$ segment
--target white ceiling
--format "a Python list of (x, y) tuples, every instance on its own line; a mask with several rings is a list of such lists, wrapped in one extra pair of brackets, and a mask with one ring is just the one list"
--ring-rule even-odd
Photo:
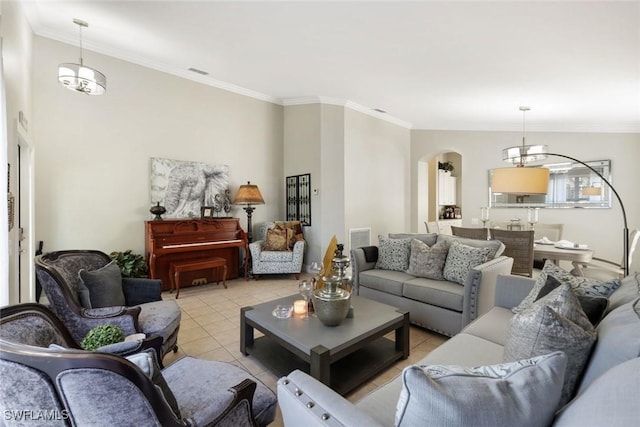
[[(160, 70), (282, 104), (289, 105), (319, 98), (326, 102), (348, 103), (358, 109), (384, 109), (389, 119), (416, 129), (487, 130), (521, 130), (522, 122), (521, 104), (533, 107), (527, 115), (527, 130), (640, 132), (640, 2), (513, 1), (509, 2), (460, 1), (292, 2), (258, 1), (90, 1), (22, 0), (35, 34), (78, 45), (78, 27), (71, 22), (74, 17), (90, 22), (82, 34), (85, 48)], [(187, 70), (190, 66), (211, 73), (206, 78)], [(73, 58), (60, 58), (63, 63)]]

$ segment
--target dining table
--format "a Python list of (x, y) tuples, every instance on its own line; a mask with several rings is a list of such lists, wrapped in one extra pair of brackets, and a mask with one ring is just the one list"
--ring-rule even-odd
[(582, 265), (591, 261), (594, 253), (592, 249), (585, 247), (577, 247), (559, 246), (552, 244), (548, 244), (534, 243), (534, 258), (539, 259), (548, 259), (556, 264), (560, 261), (571, 261), (573, 268), (570, 273), (576, 276), (583, 276)]

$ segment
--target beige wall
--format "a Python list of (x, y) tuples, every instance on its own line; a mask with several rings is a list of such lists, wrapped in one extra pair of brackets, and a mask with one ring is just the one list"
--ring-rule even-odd
[[(142, 253), (144, 246), (144, 221), (150, 219), (149, 158), (156, 157), (230, 165), (230, 188), (233, 195), (240, 184), (250, 181), (258, 185), (267, 203), (255, 210), (253, 220), (257, 222), (283, 215), (283, 107), (197, 83), (86, 50), (84, 57), (85, 63), (105, 73), (108, 80), (107, 94), (97, 97), (85, 96), (66, 89), (56, 82), (57, 63), (75, 59), (77, 48), (45, 38), (36, 37), (34, 71), (34, 132), (37, 148), (36, 177), (37, 237), (44, 241), (46, 250), (92, 248), (107, 251), (131, 249)], [(246, 229), (246, 214), (237, 206), (230, 213), (239, 218)]]
[(372, 244), (378, 244), (378, 235), (409, 230), (411, 213), (410, 150), (410, 131), (405, 128), (351, 109), (347, 109), (345, 125), (345, 197), (346, 213), (344, 230), (347, 237), (348, 229), (371, 227)]
[[(412, 177), (417, 177), (418, 161), (429, 161), (434, 155), (444, 151), (454, 151), (462, 154), (462, 170), (461, 191), (463, 203), (463, 225), (470, 226), (472, 218), (479, 218), (480, 208), (488, 204), (488, 169), (505, 166), (501, 159), (501, 149), (521, 143), (521, 134), (516, 132), (476, 132), (412, 130)], [(640, 198), (636, 189), (640, 181), (640, 134), (568, 133), (552, 133), (534, 132), (527, 135), (527, 144), (548, 144), (550, 152), (555, 152), (577, 158), (584, 161), (591, 160), (610, 159), (612, 163), (612, 182), (623, 199), (630, 229), (640, 227)], [(622, 214), (618, 203), (614, 200), (612, 209), (541, 209), (540, 222), (565, 224), (564, 237), (575, 242), (585, 243), (594, 248), (598, 256), (614, 260), (622, 260)], [(513, 217), (526, 218), (526, 211), (522, 209), (505, 209), (492, 209), (492, 220), (506, 221)], [(412, 215), (412, 230), (422, 230), (424, 219)], [(636, 256), (634, 264), (636, 269), (640, 269), (640, 257)], [(550, 162), (563, 162), (562, 158), (549, 157)], [(417, 212), (415, 201), (410, 212)], [(416, 195), (419, 189), (414, 186), (413, 190)]]
[[(21, 3), (4, 1), (1, 5), (0, 26), (0, 35), (2, 39), (2, 52), (6, 94), (7, 116), (7, 158), (11, 166), (11, 192), (17, 197), (17, 134), (16, 129), (19, 112), (22, 111), (29, 125), (29, 133), (32, 133), (32, 125), (34, 121), (32, 105), (32, 69), (33, 57), (32, 52), (33, 34), (23, 12)], [(9, 234), (9, 268), (8, 277), (3, 274), (0, 286), (0, 304), (18, 301), (18, 228), (16, 225)], [(23, 224), (26, 233), (32, 232)]]

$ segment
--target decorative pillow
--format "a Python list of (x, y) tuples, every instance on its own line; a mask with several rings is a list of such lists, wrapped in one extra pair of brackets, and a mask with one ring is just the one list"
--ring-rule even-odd
[[(577, 295), (578, 300), (584, 312), (587, 316), (591, 324), (595, 326), (598, 324), (603, 317), (609, 303), (608, 298), (582, 295)], [(554, 276), (548, 276), (545, 285), (540, 290), (536, 298), (536, 301), (545, 296), (555, 289), (562, 285)]]
[(80, 304), (83, 308), (89, 309), (92, 308), (90, 297), (90, 292), (86, 285), (81, 280), (78, 284), (78, 297)]
[(516, 307), (512, 311), (517, 313), (530, 306), (535, 300), (540, 290), (546, 283), (547, 276), (552, 276), (562, 283), (569, 283), (572, 287), (577, 295), (601, 296), (608, 297), (620, 286), (620, 280), (614, 280), (607, 282), (589, 278), (574, 276), (565, 270), (547, 260), (537, 279), (533, 288), (527, 297)]
[(480, 248), (471, 247), (454, 240), (451, 244), (448, 253), (443, 271), (444, 278), (449, 281), (455, 282), (464, 285), (466, 279), (470, 270), (475, 267), (486, 262), (489, 258), (492, 249), (488, 247)]
[(596, 334), (569, 285), (565, 284), (555, 290), (512, 318), (504, 349), (504, 361), (508, 362), (537, 356), (560, 350), (566, 353), (567, 359), (567, 365), (560, 406), (564, 405), (573, 397), (577, 382), (588, 359), (591, 348), (596, 339)]
[(266, 234), (265, 243), (262, 249), (264, 251), (286, 251), (290, 250), (290, 240), (293, 234), (292, 230), (287, 228), (283, 229), (277, 228), (272, 229), (268, 229)]
[(598, 339), (578, 391), (582, 392), (592, 382), (612, 367), (627, 360), (640, 357), (640, 297), (612, 311), (602, 320), (597, 329)]
[(442, 241), (430, 247), (418, 239), (412, 239), (411, 244), (411, 248), (409, 264), (409, 268), (406, 272), (411, 275), (439, 280), (444, 280), (443, 269), (449, 249), (446, 241)]
[(126, 359), (138, 366), (152, 381), (161, 391), (165, 399), (178, 419), (181, 419), (181, 413), (176, 398), (163, 376), (156, 358), (154, 350), (149, 349), (141, 352), (126, 356)]
[(385, 270), (406, 271), (409, 266), (411, 239), (391, 239), (381, 235), (379, 237), (379, 256), (375, 268)]
[(293, 249), (293, 247), (297, 241), (304, 240), (303, 230), (302, 225), (300, 221), (285, 221), (287, 222), (279, 221), (274, 222), (276, 228), (283, 229), (289, 229), (293, 232), (289, 242), (290, 249)]
[(122, 280), (120, 267), (113, 261), (99, 269), (92, 271), (81, 269), (78, 274), (81, 282), (88, 288), (91, 306), (93, 308), (120, 306), (126, 305), (124, 293), (122, 287)]
[(518, 426), (522, 427), (549, 426), (553, 420), (560, 397), (567, 357), (561, 352), (557, 352), (511, 363), (480, 367), (468, 368), (456, 366), (409, 366), (402, 371), (403, 384), (396, 411), (395, 426), (401, 427), (426, 426)]

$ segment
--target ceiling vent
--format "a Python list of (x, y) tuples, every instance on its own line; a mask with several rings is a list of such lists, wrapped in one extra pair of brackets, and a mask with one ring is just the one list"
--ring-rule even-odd
[(191, 67), (187, 70), (201, 75), (208, 75), (209, 73), (205, 71), (201, 70)]

